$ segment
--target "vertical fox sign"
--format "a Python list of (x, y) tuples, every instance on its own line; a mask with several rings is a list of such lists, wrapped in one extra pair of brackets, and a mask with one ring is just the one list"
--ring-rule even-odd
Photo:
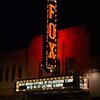
[(45, 56), (45, 66), (44, 67), (46, 68), (43, 68), (47, 70), (45, 71), (52, 73), (56, 66), (57, 54), (57, 1), (55, 0), (47, 0), (47, 28), (46, 37), (45, 46), (46, 44), (45, 54), (46, 58)]

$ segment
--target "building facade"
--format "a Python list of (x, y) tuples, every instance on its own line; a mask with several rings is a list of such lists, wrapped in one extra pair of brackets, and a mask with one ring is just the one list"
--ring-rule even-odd
[[(43, 55), (43, 35), (39, 35), (41, 36), (36, 36), (31, 39), (31, 42), (28, 47), (23, 49), (19, 49), (14, 51), (3, 53), (0, 54), (0, 94), (1, 96), (8, 95), (14, 95), (14, 84), (16, 79), (26, 79), (44, 77), (49, 76), (52, 74), (47, 74), (41, 67)], [(65, 29), (58, 31), (57, 48), (57, 75), (65, 75), (69, 72), (73, 72), (74, 71), (79, 72), (80, 75), (85, 75), (88, 73), (91, 66), (90, 51), (90, 39), (89, 34), (86, 30), (85, 26), (83, 25), (79, 25), (81, 26), (76, 26), (71, 28)]]

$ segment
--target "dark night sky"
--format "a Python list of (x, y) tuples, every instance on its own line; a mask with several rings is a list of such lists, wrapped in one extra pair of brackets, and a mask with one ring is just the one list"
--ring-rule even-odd
[[(0, 50), (9, 50), (13, 49), (27, 46), (29, 42), (31, 37), (35, 35), (44, 34), (42, 33), (46, 32), (46, 0), (35, 0), (29, 1), (21, 0), (17, 1), (13, 0), (4, 1), (0, 2), (0, 42)], [(99, 46), (100, 38), (100, 27), (98, 24), (100, 23), (99, 6), (99, 2), (95, 1), (94, 2), (85, 0), (82, 1), (82, 0), (80, 2), (76, 0), (58, 0), (58, 30), (70, 27), (81, 24), (86, 24), (91, 34), (90, 34), (92, 38), (92, 51), (95, 52), (97, 52), (93, 54), (100, 55), (99, 50), (100, 52), (100, 44)]]

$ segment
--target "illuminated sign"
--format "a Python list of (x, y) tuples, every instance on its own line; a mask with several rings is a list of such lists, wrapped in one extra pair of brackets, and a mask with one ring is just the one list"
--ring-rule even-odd
[(45, 54), (46, 52), (45, 63), (45, 68), (43, 69), (47, 68), (45, 69), (49, 71), (49, 72), (53, 72), (53, 71), (56, 66), (56, 62), (57, 56), (56, 57), (57, 53), (57, 1), (55, 0), (47, 0), (47, 26), (46, 41), (46, 50)]
[[(18, 92), (20, 92), (27, 91), (25, 92), (30, 91), (44, 90), (42, 91), (46, 90), (50, 90), (65, 89), (72, 89), (73, 90), (76, 86), (75, 87), (76, 82), (75, 84), (76, 81), (74, 80), (74, 76), (64, 76), (60, 77), (55, 77), (47, 78), (39, 79), (35, 79), (21, 80), (17, 80), (16, 83), (16, 87), (15, 91)], [(79, 81), (79, 88), (84, 90), (88, 90), (88, 78), (84, 77), (85, 76), (80, 76)]]
[(26, 91), (39, 90), (47, 90), (58, 89), (62, 89), (70, 87), (73, 88), (73, 84), (74, 80), (73, 81), (73, 76), (65, 76), (63, 77), (59, 77), (47, 78), (39, 79), (25, 80), (17, 81), (16, 84), (16, 92)]

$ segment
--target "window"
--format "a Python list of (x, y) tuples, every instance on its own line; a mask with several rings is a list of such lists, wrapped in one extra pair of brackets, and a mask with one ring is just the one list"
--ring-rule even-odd
[(75, 71), (76, 62), (76, 58), (66, 58), (66, 72), (71, 72)]
[(5, 81), (8, 81), (9, 75), (9, 69), (10, 68), (6, 67), (5, 72)]
[(38, 74), (39, 77), (42, 76), (43, 68), (42, 69), (43, 66), (40, 62), (39, 65), (39, 76)]
[(18, 69), (18, 78), (21, 79), (22, 71), (22, 66), (19, 66)]
[(11, 74), (12, 72), (11, 77), (12, 82), (15, 78), (15, 66), (13, 66), (12, 69)]
[(54, 68), (53, 76), (61, 75), (60, 74), (60, 60), (57, 60), (57, 65), (55, 69)]
[(2, 68), (0, 68), (0, 83), (2, 80), (2, 76), (3, 72)]

